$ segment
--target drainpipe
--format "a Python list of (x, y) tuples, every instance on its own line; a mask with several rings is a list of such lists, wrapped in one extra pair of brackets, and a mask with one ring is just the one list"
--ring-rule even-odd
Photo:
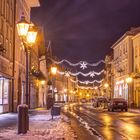
[(13, 77), (12, 80), (12, 95), (11, 102), (12, 100), (11, 104), (12, 106), (12, 110), (10, 111), (14, 112), (14, 92), (15, 86), (14, 88), (15, 84), (14, 85), (15, 81), (15, 78), (14, 80), (15, 76), (15, 37), (16, 23), (16, 0), (14, 0), (14, 21), (13, 34), (13, 63), (12, 76)]

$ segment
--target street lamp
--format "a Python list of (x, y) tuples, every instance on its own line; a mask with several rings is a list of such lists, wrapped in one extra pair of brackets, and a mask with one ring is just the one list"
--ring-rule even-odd
[(69, 80), (68, 82), (70, 75), (68, 71), (65, 71), (65, 75), (67, 79), (67, 86), (66, 84), (67, 88), (67, 102), (69, 102)]
[(56, 75), (57, 71), (57, 67), (53, 66), (51, 68), (51, 73), (52, 75)]
[(33, 24), (29, 24), (25, 19), (25, 17), (23, 13), (19, 22), (17, 24), (18, 35), (21, 37), (23, 45), (24, 45), (26, 56), (26, 104), (29, 105), (29, 99), (28, 101), (29, 97), (28, 99), (29, 93), (29, 60), (30, 50), (30, 46), (32, 46), (35, 42), (37, 34), (37, 32), (38, 31), (34, 30), (34, 26)]
[(29, 97), (29, 62), (30, 48), (35, 42), (37, 34), (36, 30), (34, 30), (34, 26), (33, 24), (29, 24), (25, 19), (25, 17), (23, 13), (20, 20), (17, 24), (17, 28), (18, 34), (22, 41), (22, 43), (25, 49), (26, 57), (26, 106), (24, 105), (19, 105), (18, 108), (18, 133), (26, 133), (29, 128), (29, 120), (28, 113)]
[(29, 28), (29, 24), (25, 19), (25, 17), (23, 13), (19, 22), (17, 24), (18, 35), (23, 38), (25, 38), (27, 34)]
[(107, 84), (106, 82), (104, 85), (105, 88), (108, 88), (109, 86), (108, 82)]
[[(54, 93), (55, 95), (54, 88), (55, 90), (54, 85), (54, 81), (52, 76), (52, 96), (53, 100), (52, 107), (52, 119), (53, 121), (54, 108), (55, 96)], [(56, 75), (57, 71), (57, 67), (56, 66), (52, 66), (51, 69), (51, 73), (54, 77)]]
[(126, 83), (131, 83), (133, 79), (131, 78), (133, 77), (127, 77), (126, 79)]

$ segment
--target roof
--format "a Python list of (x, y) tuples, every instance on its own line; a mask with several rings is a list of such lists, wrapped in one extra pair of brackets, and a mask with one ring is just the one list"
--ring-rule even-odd
[(129, 36), (133, 36), (139, 33), (140, 33), (140, 27), (136, 27), (138, 28), (131, 28), (130, 31), (128, 31), (114, 43), (111, 47), (112, 48), (113, 48), (120, 42), (125, 38)]

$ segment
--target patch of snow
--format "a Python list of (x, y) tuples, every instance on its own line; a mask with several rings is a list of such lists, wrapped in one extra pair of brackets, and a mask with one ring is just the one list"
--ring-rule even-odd
[(73, 130), (68, 123), (69, 122), (70, 122), (68, 118), (67, 117), (63, 115), (64, 116), (54, 116), (54, 118), (55, 119), (51, 120), (51, 115), (47, 114), (41, 114), (43, 115), (37, 114), (33, 116), (30, 116), (30, 128), (29, 126), (30, 131), (29, 131), (25, 134), (17, 134), (17, 126), (13, 127), (10, 127), (0, 130), (0, 140), (75, 140), (77, 139), (77, 135), (75, 134)]

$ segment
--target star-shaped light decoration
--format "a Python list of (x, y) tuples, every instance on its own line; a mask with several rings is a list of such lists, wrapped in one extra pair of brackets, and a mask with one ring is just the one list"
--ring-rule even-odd
[(88, 85), (89, 83), (89, 81), (85, 81), (85, 84)]
[(82, 68), (84, 70), (86, 67), (87, 69), (87, 62), (83, 61), (79, 64), (81, 65), (80, 68)]
[(94, 78), (93, 77), (95, 76), (94, 72), (91, 72), (90, 77)]
[(70, 75), (69, 71), (65, 71), (65, 76), (67, 77), (71, 76)]

